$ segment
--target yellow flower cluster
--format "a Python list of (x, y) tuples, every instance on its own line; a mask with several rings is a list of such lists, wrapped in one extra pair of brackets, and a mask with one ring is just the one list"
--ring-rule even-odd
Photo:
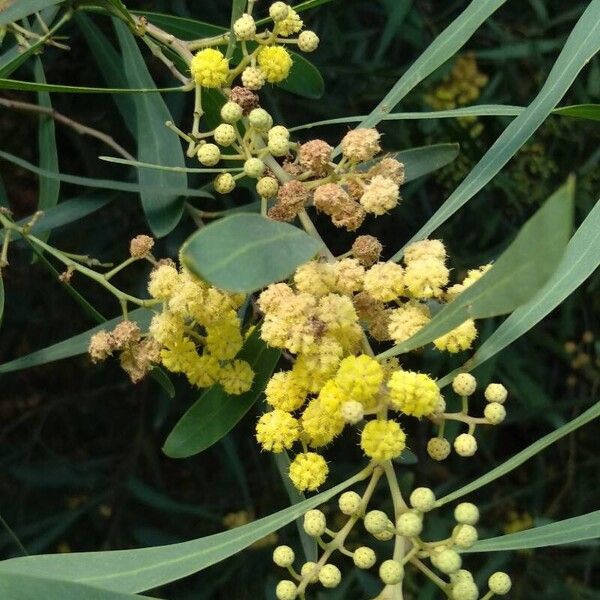
[(216, 383), (220, 383), (228, 394), (240, 394), (248, 390), (252, 383), (254, 374), (248, 362), (235, 358), (243, 346), (243, 336), (237, 310), (246, 299), (243, 295), (224, 292), (201, 281), (185, 269), (178, 270), (173, 263), (158, 265), (150, 275), (148, 290), (153, 298), (162, 301), (163, 310), (153, 317), (149, 330), (150, 336), (160, 344), (160, 360), (162, 365), (171, 372), (185, 374), (190, 383), (198, 387), (208, 387)]
[(203, 87), (210, 88), (220, 88), (225, 84), (229, 75), (229, 67), (228, 60), (219, 50), (211, 48), (205, 48), (197, 53), (192, 59), (190, 65), (190, 69), (192, 77), (197, 84)]

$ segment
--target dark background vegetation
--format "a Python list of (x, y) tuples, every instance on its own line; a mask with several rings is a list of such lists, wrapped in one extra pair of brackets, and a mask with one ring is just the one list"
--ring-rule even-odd
[[(266, 516), (289, 502), (270, 454), (261, 454), (252, 436), (255, 414), (249, 414), (232, 434), (199, 456), (179, 462), (164, 457), (161, 442), (197, 394), (180, 380), (173, 401), (151, 378), (133, 387), (115, 363), (93, 367), (84, 355), (0, 378), (0, 513), (30, 553), (126, 548), (177, 542), (219, 531), (236, 519)], [(477, 371), (482, 389), (490, 381), (502, 381), (510, 390), (508, 419), (502, 427), (480, 432), (480, 452), (472, 459), (433, 464), (423, 452), (430, 428), (424, 422), (412, 435), (412, 448), (420, 463), (399, 467), (403, 487), (424, 483), (440, 490), (451, 490), (485, 472), (584, 410), (597, 396), (600, 372), (598, 357), (598, 279), (597, 274), (544, 321)], [(400, 24), (398, 0), (337, 0), (305, 16), (308, 26), (317, 31), (323, 43), (311, 59), (321, 70), (327, 87), (320, 101), (310, 101), (273, 89), (263, 101), (278, 121), (291, 125), (332, 117), (369, 112), (416, 57), (467, 3), (416, 0)], [(453, 268), (459, 273), (497, 256), (525, 220), (571, 172), (577, 175), (577, 223), (598, 198), (600, 130), (593, 122), (551, 117), (501, 174), (436, 233), (449, 245)], [(596, 424), (590, 424), (471, 497), (482, 508), (482, 538), (598, 509), (599, 444)], [(570, 30), (587, 2), (512, 0), (481, 28), (467, 45), (489, 80), (478, 102), (527, 105), (539, 90)], [(501, 118), (484, 118), (482, 134), (474, 138), (454, 120), (393, 122), (383, 126), (387, 151), (452, 140), (461, 143), (460, 157), (444, 170), (406, 185), (403, 205), (389, 218), (366, 227), (384, 240), (388, 257), (416, 231), (489, 147), (508, 122)], [(3, 272), (7, 302), (0, 340), (0, 363), (76, 334), (94, 325), (40, 261), (32, 265), (29, 248), (16, 245), (11, 251), (11, 266)], [(596, 543), (585, 546), (467, 557), (466, 567), (476, 571), (481, 584), (494, 569), (508, 570), (516, 579), (512, 599), (600, 599), (600, 548)], [(273, 584), (281, 575), (270, 561), (274, 538), (184, 581), (156, 591), (156, 596), (183, 599), (272, 597)], [(123, 193), (101, 211), (52, 235), (51, 242), (62, 249), (93, 255), (104, 261), (121, 260), (133, 235), (148, 232), (137, 198)], [(77, 26), (68, 26), (70, 52), (48, 49), (42, 57), (48, 81), (87, 85), (104, 85)], [(110, 97), (54, 94), (54, 107), (75, 119), (108, 132), (133, 152), (135, 148)], [(61, 172), (99, 177), (129, 177), (131, 173), (96, 160), (105, 148), (57, 125)], [(36, 117), (3, 110), (0, 114), (1, 148), (36, 163)], [(230, 2), (178, 0), (128, 1), (128, 7), (179, 14), (226, 26)], [(30, 174), (3, 161), (0, 168), (11, 208), (18, 218), (34, 212), (37, 200), (37, 180)], [(582, 72), (562, 103), (599, 102), (600, 63), (596, 57)], [(362, 459), (351, 435), (327, 451), (335, 482), (356, 470)], [(373, 574), (353, 573), (340, 590), (319, 594), (328, 598), (371, 598), (379, 591)], [(466, 358), (442, 358), (427, 351), (409, 361), (439, 378)], [(423, 98), (454, 64), (450, 61), (402, 102), (402, 110), (428, 110)], [(108, 317), (117, 315), (116, 303), (78, 276), (73, 285)], [(175, 232), (157, 245), (157, 255), (173, 256), (194, 225), (186, 217)], [(169, 95), (176, 122), (185, 123), (191, 111), (189, 96)], [(436, 590), (411, 575), (408, 598), (438, 598)], [(17, 556), (22, 552), (7, 529), (0, 528), (0, 556)], [(145, 271), (140, 268), (121, 278), (120, 283), (143, 295)], [(345, 252), (351, 239), (321, 224), (335, 252)], [(335, 145), (347, 127), (337, 126), (301, 134), (324, 137)], [(151, 69), (160, 85), (173, 85), (163, 67), (150, 59)], [(430, 526), (442, 534), (450, 524), (450, 506)], [(279, 540), (299, 548), (296, 531), (292, 525), (279, 534)], [(63, 183), (60, 199), (76, 197), (86, 191)], [(36, 102), (34, 95), (4, 92), (4, 96)], [(251, 200), (240, 190), (232, 200), (239, 204)], [(482, 323), (482, 338), (490, 334), (495, 324)], [(94, 18), (110, 34), (105, 17)], [(27, 68), (16, 74), (30, 80)]]

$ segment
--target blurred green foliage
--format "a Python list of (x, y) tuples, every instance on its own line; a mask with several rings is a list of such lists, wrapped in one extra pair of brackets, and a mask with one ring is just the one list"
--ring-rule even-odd
[[(198, 395), (179, 380), (174, 401), (151, 378), (133, 387), (115, 364), (92, 366), (85, 356), (9, 375), (0, 379), (0, 514), (6, 525), (0, 531), (2, 558), (27, 553), (137, 547), (179, 541), (208, 534), (286, 506), (287, 496), (271, 457), (261, 454), (252, 437), (254, 414), (249, 415), (231, 435), (195, 458), (179, 461), (166, 458), (160, 449), (169, 430)], [(598, 274), (526, 336), (477, 370), (480, 386), (500, 379), (511, 393), (508, 422), (480, 437), (482, 450), (474, 459), (435, 464), (427, 460), (400, 468), (402, 484), (425, 483), (443, 492), (475, 477), (584, 410), (598, 394), (600, 382), (599, 279)], [(444, 26), (466, 5), (464, 1), (441, 3), (430, 0), (335, 1), (304, 17), (323, 42), (311, 59), (320, 69), (327, 85), (323, 99), (311, 102), (277, 89), (267, 92), (264, 104), (277, 121), (292, 125), (334, 117), (367, 113)], [(577, 223), (589, 210), (600, 194), (600, 128), (597, 123), (553, 116), (480, 194), (436, 233), (446, 241), (457, 272), (482, 264), (498, 254), (526, 219), (572, 172), (577, 176)], [(482, 538), (598, 509), (597, 479), (600, 445), (591, 424), (473, 496), (484, 512)], [(510, 1), (474, 35), (466, 48), (487, 80), (476, 102), (526, 105), (540, 88), (569, 31), (588, 3), (553, 0)], [(388, 257), (409, 238), (463, 178), (510, 121), (504, 118), (479, 118), (476, 128), (453, 119), (383, 123), (385, 149), (396, 150), (437, 142), (460, 142), (460, 157), (437, 174), (407, 184), (396, 218), (370, 224), (370, 232), (383, 239)], [(4, 276), (7, 303), (0, 341), (0, 363), (80, 332), (94, 324), (39, 260), (32, 264), (29, 247), (19, 245)], [(479, 565), (480, 582), (496, 569), (509, 570), (516, 581), (512, 598), (555, 600), (600, 598), (600, 546), (596, 542), (584, 546), (470, 557), (470, 566)], [(273, 537), (222, 564), (154, 593), (158, 597), (187, 599), (271, 597), (276, 573), (270, 561)], [(122, 193), (119, 198), (76, 226), (53, 231), (53, 240), (59, 247), (109, 261), (123, 254), (132, 235), (148, 232), (136, 197)], [(98, 86), (103, 80), (75, 23), (68, 27), (72, 52), (48, 48), (41, 57), (48, 81)], [(59, 111), (110, 134), (127, 148), (133, 141), (108, 96), (55, 95), (51, 98)], [(104, 147), (58, 126), (61, 172), (100, 177), (128, 172), (96, 160)], [(129, 8), (188, 16), (227, 26), (230, 3), (219, 0), (160, 0), (131, 2)], [(4, 110), (0, 116), (2, 148), (35, 163), (37, 119)], [(18, 218), (32, 213), (37, 203), (37, 181), (26, 172), (2, 162), (0, 169), (9, 203)], [(600, 60), (596, 56), (578, 78), (562, 104), (597, 102), (600, 95)], [(319, 596), (325, 598), (364, 598), (378, 591), (373, 576), (355, 570), (339, 589)], [(351, 474), (362, 459), (355, 440), (347, 439), (332, 452), (333, 482)], [(406, 98), (399, 110), (431, 110), (425, 99), (452, 71), (452, 59)], [(440, 377), (463, 361), (426, 351), (405, 361)], [(74, 279), (74, 286), (109, 318), (118, 310), (90, 282)], [(172, 257), (194, 226), (188, 219), (168, 239), (159, 242), (156, 254)], [(347, 126), (331, 126), (301, 131), (302, 140), (321, 136), (335, 145)], [(318, 221), (334, 252), (346, 252), (351, 238)], [(407, 599), (435, 599), (435, 589), (415, 578), (409, 582)], [(175, 119), (189, 113), (187, 94), (166, 96)], [(416, 459), (425, 456), (426, 424), (412, 431)], [(149, 58), (150, 71), (160, 85), (174, 85), (164, 67)], [(123, 281), (140, 294), (146, 273), (141, 269)], [(440, 534), (450, 523), (450, 510), (429, 526)], [(299, 548), (296, 530), (290, 526), (278, 538)], [(78, 194), (76, 186), (61, 185), (61, 200)], [(197, 199), (195, 204), (207, 210), (219, 208), (214, 201)], [(231, 201), (240, 205), (251, 198), (243, 188)], [(33, 95), (7, 92), (5, 96), (36, 101)], [(493, 320), (482, 325), (482, 339), (494, 329)], [(27, 66), (16, 74), (32, 79)]]

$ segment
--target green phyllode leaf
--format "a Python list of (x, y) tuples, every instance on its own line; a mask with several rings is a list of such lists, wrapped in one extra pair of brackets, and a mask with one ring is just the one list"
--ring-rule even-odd
[(416, 179), (441, 168), (455, 160), (459, 153), (460, 146), (456, 143), (443, 143), (426, 146), (412, 148), (394, 153), (391, 155), (405, 165), (405, 183)]
[(143, 596), (127, 593), (122, 593), (68, 581), (57, 580), (45, 577), (5, 573), (0, 578), (0, 597), (12, 600), (31, 600), (35, 598), (43, 598), (47, 600), (129, 600), (144, 599), (153, 600), (148, 596)]
[(474, 546), (463, 552), (485, 552), (514, 550), (538, 548), (585, 541), (600, 538), (600, 509), (586, 514), (520, 532), (478, 541)]
[(187, 458), (205, 450), (225, 436), (242, 418), (257, 400), (264, 389), (280, 357), (280, 351), (269, 347), (261, 340), (259, 328), (255, 328), (237, 357), (248, 362), (256, 373), (251, 390), (241, 395), (228, 395), (220, 385), (215, 385), (205, 391), (180, 419), (166, 439), (163, 450), (166, 455), (172, 458)]
[(224, 218), (201, 229), (190, 237), (184, 244), (181, 251), (184, 263), (193, 273), (217, 287), (228, 291), (250, 293), (260, 289), (271, 283), (285, 279), (291, 275), (298, 266), (311, 259), (321, 248), (321, 243), (298, 228), (286, 223), (276, 222), (256, 214), (238, 214)]
[(452, 302), (443, 307), (428, 324), (406, 341), (379, 355), (379, 359), (394, 356), (425, 345), (458, 326), (468, 319), (486, 318), (511, 312), (531, 299), (548, 280), (560, 262), (572, 228), (574, 180), (570, 178), (567, 183), (554, 193), (523, 227), (513, 242), (484, 276), (461, 294)]
[[(160, 95), (135, 95), (133, 99), (136, 110), (136, 135), (138, 150), (138, 158), (141, 162), (154, 163), (176, 167), (185, 167), (185, 160), (179, 138), (165, 127), (165, 122), (173, 119)], [(169, 233), (178, 223), (182, 215), (184, 202), (182, 197), (162, 191), (162, 188), (175, 187), (187, 188), (187, 176), (183, 173), (152, 170), (145, 169), (138, 171), (138, 181), (142, 187), (155, 188), (141, 193), (142, 205), (151, 229), (158, 238)], [(132, 32), (123, 23), (114, 22), (117, 34), (123, 53), (123, 63), (125, 75), (131, 86), (150, 88), (154, 85)]]
[(3, 3), (2, 10), (0, 10), (0, 27), (20, 20), (34, 13), (63, 2), (63, 0), (8, 0)]
[(356, 475), (328, 490), (295, 505), (243, 526), (217, 534), (182, 543), (134, 550), (127, 550), (31, 556), (12, 559), (0, 562), (0, 579), (7, 574), (20, 574), (75, 582), (126, 593), (145, 591), (198, 572), (235, 554), (272, 532), (280, 529), (309, 510), (322, 504), (344, 490), (367, 477), (371, 470), (363, 470)]
[(596, 204), (568, 243), (564, 256), (557, 269), (540, 291), (528, 302), (515, 310), (485, 341), (465, 364), (437, 381), (440, 388), (448, 385), (459, 372), (469, 371), (480, 365), (495, 355), (533, 327), (562, 302), (600, 266), (600, 202)]

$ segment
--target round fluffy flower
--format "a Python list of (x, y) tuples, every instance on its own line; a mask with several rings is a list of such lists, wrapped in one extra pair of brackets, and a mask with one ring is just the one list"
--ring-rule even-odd
[(221, 368), (217, 359), (207, 354), (200, 356), (195, 354), (186, 366), (185, 370), (185, 374), (191, 384), (197, 387), (202, 388), (209, 387), (216, 383), (220, 374)]
[(258, 64), (260, 69), (264, 75), (266, 80), (271, 83), (277, 83), (285, 80), (288, 76), (293, 62), (290, 55), (284, 47), (280, 46), (265, 46), (258, 51), (257, 58)]
[(477, 331), (473, 319), (468, 319), (458, 327), (446, 334), (434, 340), (434, 345), (440, 350), (455, 353), (469, 349), (477, 336)]
[(282, 20), (276, 21), (275, 29), (275, 33), (283, 37), (287, 37), (300, 31), (303, 26), (303, 22), (296, 11), (288, 5), (288, 11), (286, 17)]
[(378, 361), (367, 355), (363, 354), (358, 356), (351, 356), (344, 358), (341, 362), (337, 373), (335, 379), (336, 384), (344, 395), (346, 400), (352, 400), (360, 402), (364, 405), (369, 408), (375, 404), (377, 395), (384, 376), (383, 370)]
[(163, 300), (167, 300), (172, 294), (175, 289), (179, 284), (179, 275), (177, 270), (174, 266), (167, 264), (160, 265), (151, 272), (148, 287), (148, 291), (153, 298)]
[(418, 260), (410, 261), (405, 268), (404, 282), (410, 293), (413, 297), (420, 299), (427, 299), (441, 296), (443, 287), (448, 283), (449, 275), (449, 271), (444, 262), (436, 258), (424, 258)]
[(288, 300), (294, 297), (294, 293), (291, 287), (284, 283), (270, 284), (260, 295), (257, 302), (260, 309), (263, 313), (271, 313), (276, 311), (284, 303)]
[(152, 337), (162, 344), (168, 345), (178, 338), (183, 337), (185, 325), (182, 317), (165, 310), (164, 312), (154, 315), (149, 327), (149, 331)]
[(365, 188), (364, 192), (360, 198), (360, 203), (367, 212), (379, 216), (383, 215), (392, 209), (398, 204), (400, 197), (398, 185), (388, 178), (381, 175), (376, 175)]
[(400, 370), (393, 373), (388, 383), (390, 398), (390, 404), (393, 409), (401, 411), (406, 414), (418, 417), (430, 414), (436, 409), (440, 394), (439, 389), (435, 381), (425, 374), (408, 371), (402, 371)]
[(190, 65), (191, 74), (195, 82), (199, 85), (209, 88), (217, 88), (222, 87), (225, 83), (229, 74), (229, 70), (228, 61), (220, 51), (212, 48), (205, 48), (196, 53), (192, 59)]
[(134, 258), (143, 258), (147, 256), (151, 251), (154, 245), (154, 240), (150, 236), (144, 235), (137, 235), (131, 240), (130, 245), (130, 256)]
[(328, 475), (329, 469), (325, 460), (321, 455), (313, 452), (305, 452), (297, 455), (290, 465), (289, 472), (289, 477), (296, 488), (302, 491), (314, 491), (324, 483)]
[(333, 264), (333, 270), (335, 277), (335, 282), (334, 287), (336, 292), (349, 295), (362, 290), (365, 272), (364, 268), (356, 258), (345, 258)]
[(240, 328), (240, 323), (236, 318), (219, 321), (206, 328), (205, 346), (207, 351), (220, 360), (226, 360), (234, 358), (241, 349), (243, 344), (243, 340)]
[(369, 170), (368, 174), (372, 177), (376, 175), (383, 175), (393, 181), (398, 185), (403, 185), (405, 178), (405, 165), (392, 157), (388, 157), (379, 161)]
[(226, 393), (234, 395), (238, 395), (246, 392), (251, 388), (254, 377), (254, 372), (249, 364), (243, 360), (236, 359), (222, 366), (218, 375), (218, 381), (223, 387)]
[(390, 420), (378, 420), (369, 421), (365, 426), (361, 435), (361, 447), (367, 456), (379, 462), (383, 462), (399, 456), (406, 447), (406, 435), (397, 422)]
[(300, 433), (300, 427), (298, 421), (288, 412), (278, 409), (268, 412), (261, 416), (256, 426), (256, 437), (261, 446), (266, 450), (278, 453), (290, 448), (298, 438)]
[(345, 135), (341, 142), (342, 151), (344, 156), (353, 162), (361, 162), (371, 160), (381, 149), (379, 143), (380, 133), (375, 129), (358, 128), (350, 131)]
[(404, 251), (403, 260), (407, 265), (414, 261), (426, 258), (430, 258), (439, 260), (443, 262), (446, 258), (446, 250), (442, 241), (440, 240), (432, 240), (426, 239), (409, 244)]
[(165, 349), (161, 350), (161, 359), (163, 366), (174, 373), (181, 372), (185, 372), (193, 361), (198, 358), (194, 343), (188, 338), (183, 337), (176, 340)]
[(308, 439), (308, 442), (311, 447), (316, 448), (329, 444), (334, 438), (342, 432), (345, 422), (339, 411), (334, 412), (324, 409), (320, 400), (317, 398), (310, 401), (305, 408), (301, 418), (302, 430)]
[(348, 354), (357, 350), (362, 334), (362, 330), (358, 322), (358, 316), (351, 299), (349, 297), (336, 294), (329, 294), (320, 298), (318, 305), (317, 314), (318, 320), (325, 325), (328, 336), (334, 338)]
[(297, 289), (301, 292), (305, 292), (317, 297), (321, 297), (331, 292), (335, 284), (335, 273), (332, 265), (328, 263), (317, 261), (311, 261), (298, 267), (294, 275), (294, 282)]
[(430, 321), (430, 312), (427, 305), (416, 302), (409, 302), (404, 304), (399, 308), (393, 309), (389, 312), (388, 331), (390, 338), (397, 344), (401, 343), (414, 335)]
[(326, 383), (329, 380), (334, 376), (344, 353), (342, 346), (336, 340), (329, 337), (323, 337), (318, 344), (313, 345), (310, 349), (299, 356), (292, 370), (300, 383), (309, 391), (313, 393), (318, 393)]
[(102, 361), (111, 356), (115, 348), (113, 338), (109, 332), (103, 330), (96, 333), (91, 337), (88, 349), (92, 362), (96, 363)]
[(306, 388), (302, 386), (296, 375), (291, 371), (281, 371), (274, 374), (269, 381), (265, 389), (265, 395), (267, 403), (276, 408), (286, 411), (294, 411), (301, 407), (306, 397), (307, 392)]
[(366, 272), (364, 282), (364, 291), (377, 300), (388, 302), (395, 300), (404, 294), (405, 290), (404, 283), (404, 271), (402, 267), (396, 263), (392, 262), (382, 262), (374, 265)]

